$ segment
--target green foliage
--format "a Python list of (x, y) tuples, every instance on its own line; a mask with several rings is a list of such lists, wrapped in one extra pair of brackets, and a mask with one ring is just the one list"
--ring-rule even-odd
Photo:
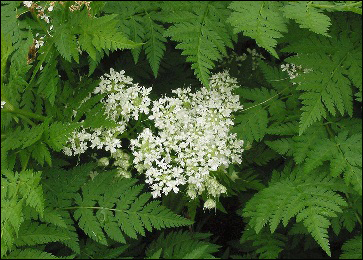
[(242, 32), (246, 35), (256, 40), (256, 42), (259, 46), (264, 48), (271, 53), (274, 57), (278, 58), (278, 55), (274, 49), (277, 43), (277, 39), (281, 37), (283, 32), (287, 32), (286, 20), (282, 14), (281, 10), (281, 3), (272, 1), (250, 1), (246, 3), (235, 1), (228, 7), (234, 11), (228, 19), (230, 23), (234, 26), (234, 33)]
[[(251, 1), (213, 2), (115, 1), (67, 2), (33, 1), (30, 9), (21, 1), (1, 1), (1, 8), (1, 259), (101, 258), (199, 259), (214, 258), (291, 258), (339, 256), (344, 259), (362, 259), (362, 1)], [(91, 94), (100, 82), (100, 77), (111, 69), (123, 70), (142, 86), (154, 88), (150, 96), (153, 101), (179, 87), (191, 85), (193, 92), (203, 84), (207, 87), (211, 74), (226, 69), (238, 82), (236, 91), (244, 108), (232, 116), (234, 124), (232, 132), (245, 142), (241, 164), (211, 172), (228, 190), (217, 201), (217, 208), (223, 212), (201, 209), (200, 201), (208, 199), (203, 194), (190, 202), (183, 185), (177, 194), (165, 196), (160, 201), (153, 199), (134, 165), (128, 143), (146, 128), (155, 131), (155, 124), (145, 115), (129, 122), (124, 133), (114, 135), (122, 144), (121, 151), (131, 157), (124, 162), (127, 168), (124, 173), (114, 165), (116, 158), (108, 151), (92, 149), (76, 157), (69, 157), (62, 152), (75, 130), (91, 128), (113, 128), (120, 125), (106, 117), (102, 95)], [(104, 156), (109, 160), (109, 165), (100, 167), (95, 161)], [(128, 179), (122, 176), (125, 172), (133, 177)], [(288, 63), (291, 70), (282, 69)]]
[(14, 243), (17, 243), (15, 238), (18, 236), (21, 226), (25, 219), (24, 212), (25, 214), (25, 205), (35, 209), (40, 216), (43, 216), (44, 212), (44, 200), (42, 187), (40, 184), (41, 176), (41, 172), (34, 172), (30, 170), (23, 171), (19, 173), (18, 172), (4, 171), (2, 169), (2, 176), (1, 181), (2, 185), (1, 200), (2, 198), (1, 209), (1, 256), (3, 256), (13, 247)]
[(242, 245), (247, 244), (248, 241), (252, 241), (252, 245), (254, 248), (256, 253), (259, 254), (259, 259), (277, 259), (280, 253), (286, 245), (285, 246), (287, 239), (284, 235), (277, 233), (272, 234), (268, 231), (263, 230), (260, 234), (256, 234), (252, 228), (247, 228), (244, 232), (242, 236), (240, 241)]
[(357, 236), (352, 239), (351, 239), (344, 244), (342, 248), (343, 252), (341, 256), (340, 254), (340, 259), (362, 259), (362, 236), (360, 235), (361, 236)]
[(148, 202), (151, 196), (149, 193), (140, 194), (143, 185), (135, 185), (136, 180), (114, 180), (113, 176), (109, 173), (99, 173), (93, 180), (88, 182), (82, 189), (81, 193), (75, 197), (76, 209), (74, 213), (74, 217), (79, 223), (80, 227), (84, 230), (87, 235), (99, 243), (107, 245), (106, 239), (102, 230), (111, 238), (122, 243), (126, 243), (124, 234), (132, 238), (136, 239), (138, 234), (145, 236), (145, 229), (151, 232), (153, 228), (158, 229), (170, 227), (176, 227), (191, 224), (193, 223), (176, 215), (166, 208), (160, 205), (157, 201)]
[(165, 13), (167, 10), (168, 14), (163, 20), (173, 23), (164, 34), (173, 40), (180, 43), (175, 48), (183, 50), (182, 55), (187, 55), (187, 62), (192, 62), (192, 66), (198, 79), (205, 85), (208, 85), (208, 81), (210, 76), (210, 70), (214, 68), (214, 62), (220, 60), (226, 53), (226, 46), (232, 47), (232, 42), (230, 28), (222, 22), (227, 19), (229, 12), (225, 7), (224, 2), (191, 2), (187, 4), (183, 3), (173, 3), (169, 6), (165, 7)]
[(146, 256), (150, 259), (214, 259), (213, 253), (218, 252), (219, 246), (212, 243), (206, 241), (210, 236), (210, 234), (196, 233), (192, 233), (187, 231), (181, 232), (172, 232), (165, 236), (163, 232), (156, 240), (151, 243), (146, 252)]
[(283, 7), (282, 9), (285, 17), (290, 19), (294, 19), (299, 24), (301, 28), (306, 28), (315, 33), (324, 35), (328, 37), (327, 30), (331, 24), (329, 16), (323, 14), (321, 10), (313, 7), (311, 2), (298, 1), (300, 2), (290, 2)]
[(328, 238), (327, 230), (330, 225), (329, 218), (336, 217), (338, 212), (342, 212), (343, 207), (347, 206), (346, 202), (336, 191), (340, 191), (344, 190), (344, 185), (336, 180), (321, 172), (318, 176), (312, 171), (307, 174), (303, 173), (302, 169), (297, 168), (291, 172), (286, 168), (281, 177), (277, 177), (269, 186), (258, 193), (247, 203), (243, 211), (243, 216), (250, 218), (249, 225), (255, 229), (258, 234), (264, 226), (269, 223), (271, 232), (275, 231), (281, 221), (286, 228), (291, 218), (296, 217), (297, 222), (302, 221), (309, 232), (328, 255), (331, 255)]
[(347, 113), (351, 117), (353, 113), (353, 93), (352, 84), (361, 89), (361, 80), (356, 80), (356, 72), (362, 70), (362, 63), (355, 57), (360, 57), (362, 41), (361, 36), (361, 25), (353, 24), (355, 30), (353, 31), (345, 27), (346, 23), (343, 19), (339, 19), (335, 23), (331, 33), (332, 39), (313, 34), (305, 31), (303, 36), (299, 31), (299, 35), (289, 34), (289, 46), (283, 49), (287, 52), (294, 52), (299, 54), (286, 59), (291, 63), (301, 66), (312, 71), (300, 74), (294, 81), (298, 84), (298, 90), (302, 91), (300, 98), (303, 103), (299, 134), (301, 134), (311, 125), (315, 122), (327, 117), (329, 111), (334, 117), (338, 111), (341, 114)]

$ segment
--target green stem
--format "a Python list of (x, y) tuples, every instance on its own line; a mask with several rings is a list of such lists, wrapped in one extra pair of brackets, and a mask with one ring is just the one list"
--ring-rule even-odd
[(286, 88), (282, 90), (273, 96), (266, 100), (262, 102), (247, 108), (242, 110), (241, 112), (244, 112), (252, 108), (256, 107), (265, 103), (269, 101), (279, 95), (287, 89), (290, 87), (286, 87)]
[(88, 209), (105, 210), (116, 211), (120, 212), (124, 212), (124, 211), (116, 209), (102, 207), (98, 207), (88, 206), (90, 207), (84, 206), (75, 206), (71, 207), (59, 208), (57, 209), (65, 210), (69, 210), (84, 209)]

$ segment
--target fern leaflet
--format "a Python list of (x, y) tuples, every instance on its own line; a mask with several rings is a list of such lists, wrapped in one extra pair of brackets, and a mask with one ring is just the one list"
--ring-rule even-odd
[(333, 179), (323, 172), (304, 174), (302, 170), (297, 167), (291, 174), (281, 178), (280, 180), (276, 179), (266, 188), (257, 193), (246, 205), (243, 211), (243, 217), (250, 217), (249, 225), (253, 227), (258, 234), (268, 222), (270, 225), (271, 233), (275, 231), (281, 220), (285, 227), (291, 218), (296, 216), (296, 222), (302, 222), (312, 236), (329, 256), (330, 252), (327, 230), (330, 225), (329, 217), (337, 217), (337, 213), (342, 212), (342, 208), (347, 205), (346, 201), (334, 191), (344, 186), (339, 180)]
[(231, 47), (232, 44), (229, 29), (224, 22), (227, 18), (229, 13), (226, 9), (223, 2), (189, 2), (188, 4), (184, 3), (178, 4), (173, 3), (170, 9), (164, 8), (164, 12), (170, 12), (170, 18), (162, 18), (174, 24), (167, 29), (165, 35), (171, 37), (172, 40), (179, 42), (176, 48), (183, 50), (181, 55), (187, 55), (187, 62), (192, 62), (192, 66), (198, 79), (207, 87), (210, 75), (210, 70), (214, 68), (214, 62), (221, 59), (226, 53), (226, 46)]
[(124, 234), (132, 238), (137, 238), (137, 234), (145, 235), (145, 229), (150, 231), (154, 228), (157, 229), (187, 225), (192, 224), (192, 222), (173, 213), (168, 209), (160, 205), (158, 201), (148, 202), (151, 196), (149, 193), (139, 195), (143, 186), (137, 185), (135, 187), (136, 180), (121, 179), (114, 179), (110, 173), (99, 173), (93, 180), (88, 182), (85, 186), (82, 186), (82, 193), (76, 196), (76, 209), (73, 216), (79, 221), (79, 225), (89, 237), (102, 244), (107, 244), (106, 240), (105, 233), (118, 242), (125, 243)]
[(362, 235), (359, 235), (349, 240), (342, 246), (342, 249), (343, 253), (341, 254), (340, 259), (362, 259)]
[(219, 246), (206, 241), (205, 240), (210, 237), (210, 234), (197, 233), (193, 233), (186, 231), (180, 231), (178, 232), (172, 232), (165, 236), (162, 232), (158, 239), (157, 239), (152, 242), (146, 252), (146, 256), (150, 258), (155, 254), (159, 254), (165, 259), (210, 259), (215, 257), (212, 254), (218, 251)]
[(274, 48), (277, 43), (276, 39), (282, 37), (282, 32), (287, 32), (286, 21), (282, 15), (280, 8), (280, 3), (269, 1), (247, 1), (245, 2), (235, 1), (230, 4), (229, 8), (234, 11), (228, 19), (228, 20), (234, 27), (234, 32), (237, 33), (243, 31), (244, 34), (256, 40), (256, 42), (259, 46), (264, 48), (271, 53), (274, 57), (278, 58), (278, 55)]
[(325, 35), (323, 36), (328, 36), (327, 32), (330, 25), (331, 25), (330, 18), (326, 15), (322, 14), (320, 10), (315, 8), (311, 6), (311, 2), (297, 1), (299, 2), (290, 2), (285, 5), (282, 9), (285, 17), (290, 19), (294, 19), (299, 24), (301, 28), (306, 28), (315, 33)]

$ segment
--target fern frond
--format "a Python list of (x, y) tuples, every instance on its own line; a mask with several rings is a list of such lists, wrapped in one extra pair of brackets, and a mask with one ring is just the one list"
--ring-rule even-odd
[(315, 8), (311, 6), (312, 2), (297, 1), (299, 2), (290, 2), (285, 5), (282, 9), (284, 16), (289, 19), (293, 19), (299, 24), (301, 28), (306, 28), (315, 33), (324, 35), (325, 36), (329, 36), (327, 32), (331, 24), (330, 19), (327, 15), (323, 14), (320, 9)]
[(282, 155), (286, 155), (291, 156), (293, 153), (293, 148), (292, 150), (293, 144), (293, 142), (291, 138), (283, 138), (273, 141), (265, 141), (266, 145), (268, 146), (275, 151)]
[(15, 246), (29, 246), (41, 244), (45, 244), (51, 242), (61, 241), (68, 240), (69, 238), (66, 231), (62, 230), (61, 228), (57, 228), (44, 224), (40, 224), (33, 222), (27, 221), (22, 224), (21, 228), (21, 232), (15, 240)]
[[(268, 114), (267, 110), (260, 104), (267, 100), (271, 100), (277, 94), (275, 90), (269, 90), (265, 88), (256, 88), (252, 89), (244, 88), (240, 88), (236, 90), (243, 100), (249, 100), (244, 102), (245, 107), (244, 110), (236, 116), (235, 121), (236, 125), (233, 129), (241, 139), (246, 140), (251, 142), (255, 140), (258, 141), (262, 140), (267, 132), (267, 125), (269, 121)], [(247, 101), (255, 101), (251, 104)]]
[(43, 97), (47, 98), (52, 105), (54, 104), (58, 86), (60, 83), (59, 73), (56, 67), (57, 63), (56, 56), (55, 57), (51, 57), (41, 73), (37, 82), (39, 86), (38, 91), (38, 93), (42, 95)]
[(38, 214), (42, 217), (44, 212), (44, 200), (42, 187), (40, 184), (41, 176), (41, 172), (34, 172), (30, 170), (23, 171), (19, 173), (6, 170), (7, 171), (2, 171), (1, 185), (2, 183), (1, 202), (1, 254), (2, 256), (6, 254), (8, 250), (12, 248), (15, 240), (19, 233), (21, 225), (24, 221), (24, 215), (23, 213), (24, 203), (32, 208), (34, 208)]
[(36, 249), (26, 248), (24, 249), (17, 249), (13, 251), (8, 255), (7, 255), (5, 259), (59, 259), (59, 258), (50, 253)]
[(52, 160), (51, 155), (48, 148), (47, 147), (43, 142), (38, 142), (33, 146), (31, 154), (31, 157), (36, 160), (39, 164), (43, 166), (45, 161), (50, 167), (52, 164)]
[(357, 222), (356, 213), (353, 208), (349, 208), (347, 209), (346, 209), (341, 213), (338, 214), (338, 217), (332, 219), (331, 224), (332, 222), (332, 228), (335, 234), (338, 235), (343, 227), (351, 233), (353, 230)]
[(298, 123), (295, 121), (290, 121), (292, 122), (287, 122), (283, 123), (277, 122), (272, 124), (268, 126), (267, 131), (268, 134), (275, 135), (294, 135), (298, 134)]
[(277, 2), (257, 1), (248, 1), (244, 2), (234, 1), (229, 6), (233, 11), (228, 20), (232, 25), (235, 33), (243, 32), (245, 35), (255, 39), (257, 44), (271, 53), (274, 57), (278, 58), (278, 55), (274, 49), (277, 44), (277, 39), (281, 37), (283, 32), (287, 32), (286, 19), (284, 18), (280, 9), (281, 4)]
[(137, 234), (145, 235), (145, 229), (150, 231), (154, 228), (157, 229), (190, 225), (192, 222), (175, 214), (163, 206), (157, 201), (148, 202), (151, 196), (149, 193), (145, 194), (140, 194), (142, 186), (138, 185), (135, 186), (136, 181), (125, 179), (120, 180), (114, 179), (114, 176), (109, 173), (100, 173), (91, 181), (82, 187), (82, 193), (76, 196), (76, 209), (73, 216), (79, 221), (80, 227), (84, 230), (87, 235), (99, 243), (107, 245), (105, 233), (118, 242), (125, 243), (124, 234), (132, 238), (137, 238)]
[(248, 227), (243, 233), (242, 238), (241, 236), (240, 242), (242, 245), (248, 241), (253, 241), (252, 245), (256, 248), (255, 252), (259, 255), (259, 259), (278, 259), (279, 255), (284, 248), (287, 241), (287, 237), (281, 234), (277, 233), (272, 234), (265, 230), (257, 235), (253, 228)]
[(241, 113), (240, 115), (236, 116), (235, 120), (236, 126), (233, 127), (232, 131), (236, 133), (240, 139), (249, 141), (251, 142), (255, 140), (260, 141), (262, 140), (266, 133), (268, 121), (268, 114), (266, 110), (260, 107), (257, 107)]
[(79, 60), (79, 54), (77, 48), (77, 43), (76, 38), (74, 34), (74, 32), (69, 24), (65, 23), (58, 28), (57, 28), (56, 32), (53, 37), (54, 42), (57, 49), (63, 58), (67, 61), (71, 62), (73, 58), (78, 64)]
[(20, 3), (12, 1), (1, 1), (1, 26), (3, 35), (9, 35), (11, 39), (13, 44), (13, 48), (14, 52), (11, 58), (11, 61), (17, 61), (20, 66), (26, 66), (28, 49), (32, 45), (33, 41), (33, 37), (29, 26), (25, 20), (21, 20), (17, 18), (17, 10)]
[(362, 259), (362, 235), (357, 235), (357, 236), (352, 239), (351, 239), (344, 243), (343, 247), (342, 245), (342, 251), (344, 252), (340, 255), (340, 259)]
[(72, 132), (80, 126), (80, 124), (78, 123), (68, 123), (56, 122), (52, 124), (51, 124), (47, 130), (46, 128), (46, 137), (45, 141), (52, 149), (56, 151), (60, 151), (64, 146), (68, 140), (69, 137)]
[[(348, 28), (341, 28), (338, 24), (350, 23), (340, 19), (335, 21), (331, 34), (332, 38), (329, 39), (323, 36), (310, 33), (299, 30), (295, 30), (297, 34), (290, 42), (290, 46), (286, 47), (283, 51), (299, 53), (297, 56), (289, 57), (287, 61), (311, 70), (310, 72), (301, 74), (293, 80), (298, 83), (297, 89), (303, 91), (300, 97), (303, 103), (299, 134), (301, 134), (311, 125), (315, 122), (327, 117), (328, 112), (335, 116), (337, 111), (341, 114), (347, 113), (351, 117), (353, 113), (353, 92), (351, 84), (353, 78), (357, 81), (356, 77), (362, 77), (356, 75), (357, 71), (361, 71), (362, 65), (358, 59), (353, 58), (361, 55), (361, 37), (357, 37), (359, 33), (353, 32)], [(354, 27), (361, 32), (361, 24)]]
[(181, 231), (177, 232), (172, 232), (165, 236), (163, 232), (158, 238), (151, 243), (146, 252), (146, 256), (149, 257), (157, 253), (161, 250), (161, 256), (166, 259), (210, 259), (215, 258), (212, 254), (217, 252), (220, 246), (211, 243), (205, 240), (210, 237), (210, 234), (198, 233), (193, 233), (186, 231)]
[[(144, 25), (145, 15), (141, 15), (147, 10), (148, 12), (152, 12), (152, 10), (149, 10), (148, 6), (153, 4), (150, 2), (127, 1), (111, 1), (107, 2), (103, 10), (106, 14), (119, 14), (118, 18), (120, 22), (120, 26), (122, 30), (128, 37), (128, 38), (134, 42), (145, 42), (145, 35), (146, 31)], [(137, 63), (139, 58), (140, 53), (142, 48), (141, 47), (136, 47), (131, 50), (135, 63)]]
[(297, 168), (289, 175), (287, 174), (278, 181), (276, 181), (266, 188), (258, 192), (246, 205), (243, 211), (243, 216), (250, 218), (249, 225), (255, 229), (258, 234), (264, 226), (269, 222), (271, 231), (274, 232), (281, 221), (285, 227), (291, 218), (296, 216), (296, 222), (302, 222), (316, 241), (329, 256), (330, 252), (327, 230), (330, 225), (329, 217), (336, 217), (338, 212), (342, 212), (342, 208), (347, 205), (346, 201), (335, 191), (345, 186), (336, 179), (334, 179), (323, 172), (315, 173), (316, 172), (304, 173), (301, 169)]
[[(89, 53), (91, 57), (95, 57), (94, 53), (94, 49), (99, 52), (103, 49), (109, 50), (113, 51), (119, 49), (129, 49), (142, 46), (140, 43), (135, 43), (127, 38), (124, 33), (117, 31), (117, 25), (116, 14), (103, 16), (98, 18), (88, 18), (86, 12), (84, 12), (80, 19), (80, 26), (82, 30), (80, 37), (80, 47), (85, 50)], [(91, 38), (92, 47), (88, 44)]]
[(174, 24), (166, 30), (165, 36), (171, 37), (172, 40), (179, 42), (176, 48), (183, 50), (181, 55), (187, 55), (187, 62), (192, 62), (192, 66), (198, 79), (207, 87), (210, 75), (210, 70), (214, 69), (214, 62), (221, 59), (226, 53), (226, 46), (232, 46), (231, 36), (229, 32), (229, 27), (225, 26), (225, 21), (229, 15), (229, 11), (225, 7), (223, 2), (189, 2), (178, 5), (174, 3), (170, 10), (164, 9), (164, 12), (169, 11), (172, 19), (168, 19)]
[(303, 135), (296, 135), (292, 137), (293, 142), (294, 140), (293, 148), (293, 152), (294, 160), (295, 160), (297, 164), (299, 164), (303, 163), (306, 158), (311, 150), (313, 150), (316, 145), (316, 143), (323, 139), (324, 139), (328, 138), (326, 130), (324, 126), (316, 124), (315, 124), (309, 128)]
[(154, 22), (155, 18), (153, 17), (159, 15), (157, 14), (147, 13), (144, 26), (145, 26), (146, 30), (145, 38), (146, 42), (144, 46), (146, 54), (153, 72), (156, 79), (158, 73), (160, 62), (164, 54), (166, 47), (165, 45), (166, 39), (163, 35), (166, 30), (161, 26)]
[(87, 181), (89, 177), (89, 173), (96, 167), (94, 163), (88, 163), (75, 167), (68, 171), (55, 167), (48, 169), (44, 170), (43, 173), (47, 179), (43, 180), (46, 196), (48, 201), (48, 205), (57, 205), (58, 208), (64, 208), (69, 207), (74, 205), (75, 195), (81, 186)]
[(348, 132), (346, 131), (338, 134), (335, 138), (335, 140), (326, 139), (322, 139), (317, 142), (309, 153), (308, 153), (305, 165), (305, 170), (310, 171), (323, 164), (324, 161), (331, 161), (331, 174), (335, 177), (343, 174), (345, 182), (349, 185), (351, 184), (356, 191), (361, 195), (362, 193), (362, 134), (356, 134), (348, 137)]

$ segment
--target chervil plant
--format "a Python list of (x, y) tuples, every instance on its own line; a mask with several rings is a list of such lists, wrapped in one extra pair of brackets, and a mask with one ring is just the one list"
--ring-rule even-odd
[(212, 258), (362, 258), (362, 1), (317, 2), (313, 1), (195, 1), (191, 2), (149, 1), (1, 1), (1, 258), (57, 258), (181, 258), (197, 259)]

